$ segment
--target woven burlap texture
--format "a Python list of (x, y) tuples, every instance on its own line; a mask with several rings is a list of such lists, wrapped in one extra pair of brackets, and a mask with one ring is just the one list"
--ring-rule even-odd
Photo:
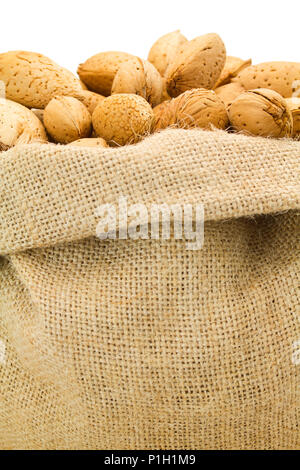
[[(114, 149), (82, 148), (34, 144), (0, 153), (0, 449), (299, 449), (299, 361), (294, 349), (300, 339), (299, 316), (299, 265), (300, 143), (197, 130), (168, 130), (147, 138), (137, 145)], [(95, 210), (102, 203), (117, 203), (120, 195), (126, 196), (129, 203), (205, 204), (205, 241), (201, 251), (188, 251), (183, 240), (120, 240), (100, 241), (95, 236), (98, 220)]]

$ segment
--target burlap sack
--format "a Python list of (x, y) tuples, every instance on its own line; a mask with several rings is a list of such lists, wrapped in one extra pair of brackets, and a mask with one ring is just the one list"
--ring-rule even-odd
[[(146, 139), (138, 145), (116, 149), (89, 149), (35, 145), (12, 149), (0, 155), (0, 255), (0, 449), (299, 449), (299, 278), (300, 143), (247, 137), (217, 132), (170, 130)], [(95, 237), (98, 219), (94, 211), (101, 203), (116, 203), (120, 195), (126, 195), (131, 203), (205, 203), (205, 239), (202, 251), (188, 251), (183, 240), (119, 240), (101, 241)]]

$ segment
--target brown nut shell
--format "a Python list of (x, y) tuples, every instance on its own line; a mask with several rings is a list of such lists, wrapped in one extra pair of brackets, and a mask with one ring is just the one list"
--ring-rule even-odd
[(213, 127), (224, 129), (228, 126), (228, 115), (223, 102), (212, 90), (200, 89), (196, 89), (185, 92), (176, 99), (178, 103), (176, 113), (177, 117), (177, 121), (180, 127), (188, 128), (201, 127), (199, 128), (209, 129)]
[(11, 147), (19, 144), (23, 144), (35, 142), (47, 142), (47, 136), (44, 127), (36, 115), (32, 111), (18, 103), (8, 100), (4, 98), (0, 98), (0, 142), (2, 145), (2, 149)]
[(78, 67), (78, 74), (80, 78), (87, 86), (91, 90), (104, 96), (109, 96), (111, 93), (111, 89), (114, 78), (121, 64), (135, 57), (135, 56), (124, 52), (112, 51), (107, 51), (95, 55), (88, 59)]
[(73, 93), (82, 89), (80, 81), (72, 73), (60, 66), (44, 55), (32, 52), (22, 51), (13, 51), (0, 54), (0, 81), (3, 81), (6, 87), (6, 98), (19, 103), (27, 107), (43, 109), (55, 95), (72, 95)]
[(112, 145), (119, 145), (132, 144), (138, 142), (144, 135), (148, 135), (153, 130), (154, 117), (153, 110), (147, 101), (143, 98), (137, 95), (131, 94), (116, 94), (106, 98), (98, 105), (93, 114), (92, 118), (93, 126), (98, 136), (103, 138)]
[(238, 96), (245, 91), (239, 83), (230, 83), (219, 87), (214, 90), (217, 96), (224, 102), (226, 109), (227, 109)]
[(232, 125), (235, 130), (248, 134), (257, 135), (267, 137), (291, 137), (293, 130), (293, 122), (291, 113), (284, 98), (275, 91), (267, 89), (258, 89), (244, 92), (235, 99), (229, 109), (229, 118)]
[(245, 90), (250, 90), (260, 88), (271, 89), (277, 92), (285, 98), (300, 95), (300, 63), (292, 62), (268, 62), (248, 67), (239, 73), (237, 77), (232, 80), (241, 84)]
[(300, 137), (300, 98), (294, 97), (290, 98), (286, 98), (286, 102), (290, 111), (291, 111), (293, 119), (293, 136), (296, 137)]
[(157, 40), (152, 46), (148, 55), (148, 61), (153, 64), (160, 74), (164, 76), (167, 69), (170, 64), (174, 61), (179, 50), (182, 45), (187, 42), (187, 39), (181, 34), (179, 30), (177, 30), (170, 33), (164, 35)]
[(42, 123), (43, 123), (44, 111), (45, 110), (33, 108), (30, 110), (38, 117), (41, 122)]
[(167, 80), (167, 90), (170, 96), (175, 97), (188, 90), (196, 88), (201, 88), (212, 89), (219, 78), (224, 66), (226, 57), (226, 52), (224, 44), (222, 40), (217, 34), (211, 33), (196, 38), (191, 41), (184, 43), (172, 64), (168, 67), (166, 76)]
[(92, 129), (91, 122), (91, 116), (88, 110), (80, 101), (75, 98), (67, 96), (59, 96), (52, 99), (45, 109), (44, 114), (44, 124), (48, 133), (55, 142), (66, 144), (79, 139), (87, 137), (91, 134)]
[(115, 94), (125, 93), (136, 94), (143, 97), (147, 101), (149, 102), (151, 106), (155, 106), (161, 103), (163, 83), (161, 76), (154, 66), (149, 62), (136, 57), (130, 60), (129, 60), (121, 65), (114, 79), (112, 87), (112, 95)]
[(89, 91), (90, 90), (82, 90), (82, 91), (74, 93), (72, 96), (77, 99), (84, 104), (90, 113), (92, 115), (95, 109), (101, 102), (105, 97), (97, 93)]
[(154, 131), (162, 130), (168, 127), (177, 126), (176, 107), (177, 103), (175, 99), (173, 99), (168, 101), (164, 101), (153, 109), (154, 114), (155, 118), (154, 127)]
[(168, 102), (164, 102), (154, 110), (156, 118), (155, 123), (155, 130), (159, 130), (174, 125), (181, 128), (193, 128), (197, 127), (206, 129), (210, 129), (214, 127), (221, 129), (225, 129), (228, 125), (228, 116), (224, 104), (218, 96), (212, 90), (200, 89), (193, 89), (182, 94), (178, 97)]
[(231, 80), (235, 77), (243, 70), (248, 67), (252, 64), (252, 59), (244, 60), (237, 57), (229, 56), (228, 57), (227, 55), (225, 64), (220, 76), (215, 86), (215, 88), (222, 86), (231, 82)]
[(72, 142), (67, 145), (71, 146), (88, 147), (109, 147), (106, 141), (102, 138), (84, 138)]

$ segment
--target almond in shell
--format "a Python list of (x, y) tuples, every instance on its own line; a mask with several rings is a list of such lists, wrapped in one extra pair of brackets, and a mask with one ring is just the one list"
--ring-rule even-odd
[(294, 97), (290, 98), (287, 98), (286, 101), (289, 108), (292, 114), (293, 120), (293, 136), (296, 137), (300, 137), (300, 98)]
[(33, 52), (21, 51), (13, 51), (0, 54), (0, 81), (4, 82), (6, 89), (6, 98), (31, 108), (36, 108), (43, 109), (55, 95), (71, 95), (77, 91), (82, 90), (81, 82), (72, 73), (60, 66), (44, 55)]
[(121, 64), (135, 57), (135, 56), (124, 52), (112, 51), (107, 51), (95, 55), (86, 60), (86, 61), (78, 66), (78, 74), (80, 78), (87, 86), (90, 90), (105, 96), (109, 96), (111, 93), (111, 89), (114, 78)]
[(217, 34), (211, 33), (196, 38), (183, 44), (173, 63), (168, 67), (166, 76), (167, 80), (167, 90), (170, 96), (175, 97), (188, 90), (196, 88), (201, 88), (212, 89), (219, 78), (224, 66), (226, 57), (226, 52), (224, 44), (222, 40)]
[(65, 96), (59, 96), (52, 99), (45, 109), (44, 114), (44, 124), (48, 133), (55, 142), (65, 144), (69, 143), (78, 139), (88, 137), (91, 133), (92, 129), (91, 122), (91, 116), (88, 110), (80, 101), (73, 97)]
[(81, 91), (74, 93), (72, 96), (82, 102), (86, 107), (92, 116), (94, 109), (101, 103), (101, 102), (104, 98), (105, 97), (97, 93), (89, 91), (90, 90), (81, 90)]
[(153, 106), (157, 105), (161, 102), (163, 83), (161, 76), (154, 66), (149, 62), (136, 57), (121, 65), (114, 79), (112, 87), (112, 95), (115, 94), (125, 93), (136, 94), (143, 97), (145, 99)]
[(72, 142), (67, 145), (71, 146), (88, 147), (109, 147), (105, 140), (102, 138), (84, 138)]
[(25, 144), (35, 142), (47, 142), (47, 138), (45, 130), (40, 120), (32, 111), (20, 104), (4, 98), (0, 98), (0, 142), (2, 145), (2, 149), (11, 147), (20, 144)]
[(300, 96), (300, 63), (294, 62), (267, 62), (257, 65), (253, 65), (242, 70), (233, 81), (240, 83), (245, 90), (249, 90), (259, 88), (271, 89), (277, 92), (285, 98), (295, 96)]
[(164, 76), (166, 71), (168, 67), (175, 59), (178, 52), (180, 48), (187, 40), (180, 32), (179, 30), (166, 34), (159, 38), (152, 46), (148, 55), (148, 61), (152, 63), (161, 75)]
[(242, 86), (238, 83), (229, 83), (227, 84), (219, 87), (214, 90), (217, 95), (224, 102), (226, 109), (227, 109), (238, 96), (245, 91)]
[(215, 86), (215, 88), (222, 86), (231, 82), (231, 80), (235, 77), (244, 69), (250, 66), (252, 62), (252, 59), (244, 60), (237, 57), (229, 56), (228, 57), (227, 55), (225, 64), (220, 76)]
[(206, 129), (210, 129), (214, 127), (221, 129), (225, 129), (228, 125), (228, 115), (223, 102), (212, 90), (202, 89), (194, 89), (186, 92), (174, 99), (168, 102), (164, 102), (154, 110), (156, 118), (155, 123), (155, 130), (159, 130), (174, 125), (181, 128), (193, 128), (197, 127)]
[(275, 91), (267, 89), (258, 89), (244, 92), (235, 99), (229, 109), (229, 115), (230, 123), (236, 131), (242, 132), (247, 134), (256, 135), (267, 137), (291, 137), (293, 130), (293, 122), (292, 115), (288, 107), (285, 99)]

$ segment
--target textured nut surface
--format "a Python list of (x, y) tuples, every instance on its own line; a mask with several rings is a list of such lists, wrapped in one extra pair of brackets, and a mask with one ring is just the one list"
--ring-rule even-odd
[(219, 87), (214, 90), (215, 92), (224, 103), (226, 108), (227, 109), (238, 96), (245, 91), (242, 86), (238, 83), (230, 83)]
[(167, 101), (171, 99), (171, 98), (167, 91), (167, 85), (166, 80), (165, 78), (161, 79), (163, 80), (162, 85), (162, 94), (161, 99), (162, 103), (163, 101)]
[(92, 116), (94, 110), (100, 103), (104, 98), (105, 97), (97, 93), (86, 90), (81, 90), (81, 91), (74, 93), (72, 96), (77, 99), (84, 104)]
[(161, 130), (171, 126), (176, 126), (177, 128), (176, 106), (177, 103), (175, 99), (163, 102), (154, 108), (153, 110), (155, 118), (154, 125), (154, 131)]
[(254, 135), (258, 135), (268, 137), (288, 137), (292, 136), (293, 126), (292, 116), (285, 99), (275, 91), (267, 89), (257, 89), (244, 92), (235, 99), (229, 109), (229, 118), (231, 123), (235, 130)]
[(84, 90), (88, 90), (88, 88), (85, 83), (81, 80), (79, 80), (82, 88)]
[(196, 38), (191, 41), (184, 43), (174, 61), (167, 69), (167, 90), (170, 96), (174, 97), (188, 90), (195, 88), (203, 88), (212, 89), (220, 76), (225, 63), (226, 56), (226, 52), (224, 44), (221, 38), (217, 34), (211, 33)]
[(169, 65), (174, 61), (179, 50), (182, 45), (187, 41), (186, 37), (181, 34), (179, 30), (166, 34), (159, 38), (152, 46), (148, 55), (148, 61), (152, 63), (161, 75), (163, 77)]
[(287, 98), (286, 101), (288, 107), (292, 114), (293, 120), (293, 136), (300, 136), (300, 98), (294, 97), (290, 98)]
[(235, 77), (243, 70), (251, 65), (252, 61), (251, 59), (245, 60), (235, 57), (231, 56), (227, 56), (225, 64), (220, 76), (215, 86), (215, 88), (219, 87), (228, 83)]
[(174, 125), (181, 128), (191, 128), (198, 127), (208, 129), (214, 127), (222, 129), (226, 128), (228, 124), (228, 115), (223, 102), (212, 90), (202, 89), (194, 89), (186, 92), (174, 99), (168, 102), (164, 102), (154, 110), (155, 116), (155, 130), (162, 129)]
[(67, 145), (72, 146), (91, 147), (99, 147), (97, 146), (104, 147), (109, 147), (106, 141), (102, 138), (84, 138), (72, 142)]
[(117, 94), (106, 98), (96, 108), (92, 116), (93, 126), (98, 136), (103, 138), (109, 143), (117, 145), (123, 145), (138, 142), (142, 136), (149, 134), (152, 130), (154, 121), (154, 116), (152, 108), (146, 100), (138, 95), (128, 94)]
[(87, 85), (89, 89), (105, 96), (109, 96), (111, 92), (111, 89), (114, 78), (121, 64), (135, 57), (135, 56), (124, 52), (112, 51), (108, 51), (97, 54), (88, 59), (78, 67), (78, 74), (83, 82)]
[(300, 92), (300, 63), (292, 62), (267, 62), (248, 67), (239, 73), (237, 77), (232, 80), (235, 82), (239, 82), (244, 88), (246, 90), (261, 88), (268, 88), (277, 92), (286, 98), (291, 97), (298, 88)]
[(45, 110), (33, 108), (31, 110), (39, 119), (43, 124), (44, 111)]
[(49, 134), (55, 142), (61, 143), (65, 144), (82, 138), (87, 137), (91, 134), (92, 127), (91, 126), (91, 116), (88, 110), (80, 101), (75, 98), (67, 96), (59, 96), (52, 99), (45, 109), (44, 114), (44, 124)]
[(50, 59), (41, 54), (23, 51), (12, 51), (6, 53), (0, 54), (0, 78), (4, 83), (6, 87), (6, 98), (17, 102), (25, 106), (32, 108), (44, 108), (53, 97), (57, 95), (71, 95), (78, 90), (82, 89), (80, 82), (72, 73), (58, 65)]
[(0, 142), (6, 147), (11, 147), (18, 144), (37, 142), (46, 142), (47, 138), (45, 130), (42, 124), (36, 115), (26, 107), (12, 101), (0, 97)]
[(0, 152), (2, 152), (8, 150), (10, 147), (9, 146), (4, 144), (1, 142), (0, 143)]
[(189, 128), (198, 127), (208, 129), (214, 127), (221, 129), (225, 129), (228, 124), (228, 115), (223, 102), (212, 90), (200, 89), (196, 89), (185, 92), (176, 99), (178, 103), (176, 111), (177, 121), (180, 127)]
[(114, 79), (112, 86), (112, 94), (118, 94), (125, 93), (136, 94), (143, 97), (145, 99), (153, 106), (157, 105), (161, 102), (163, 82), (159, 73), (153, 65), (149, 62), (136, 57), (121, 65)]

